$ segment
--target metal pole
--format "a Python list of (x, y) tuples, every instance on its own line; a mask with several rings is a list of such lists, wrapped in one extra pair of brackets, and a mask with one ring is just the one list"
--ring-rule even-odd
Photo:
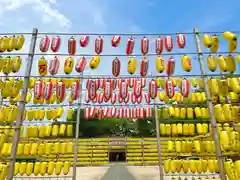
[(31, 72), (35, 50), (38, 32), (38, 29), (34, 28), (32, 32), (32, 36), (31, 41), (30, 48), (27, 59), (27, 63), (24, 80), (23, 89), (21, 96), (21, 100), (19, 103), (19, 112), (16, 121), (15, 129), (12, 143), (11, 158), (10, 164), (9, 166), (7, 180), (11, 180), (13, 179), (14, 171), (14, 164), (15, 166), (17, 147), (19, 142), (20, 136), (20, 132), (22, 117), (24, 112), (25, 106), (26, 97), (28, 90), (28, 85), (31, 73)]
[(162, 155), (161, 151), (160, 138), (159, 122), (158, 117), (158, 109), (156, 105), (154, 105), (154, 114), (155, 118), (156, 130), (157, 146), (158, 150), (159, 164), (159, 174), (160, 180), (164, 180), (164, 175), (163, 166)]
[[(207, 82), (207, 78), (204, 76), (203, 75), (204, 88), (206, 96), (208, 108), (209, 109), (211, 124), (212, 130), (212, 134), (214, 139), (216, 150), (216, 154), (218, 162), (220, 175), (220, 179), (222, 180), (226, 180), (225, 172), (224, 167), (221, 150), (220, 147), (219, 136), (217, 128), (217, 125), (214, 114), (214, 108), (211, 99), (211, 97)], [(194, 28), (194, 32), (195, 36), (196, 45), (198, 56), (198, 58), (200, 66), (201, 74), (204, 75), (206, 74), (204, 66), (204, 62), (203, 55), (201, 48), (200, 41), (200, 37), (199, 32), (197, 28)]]
[(74, 150), (74, 156), (73, 173), (72, 180), (76, 180), (77, 170), (78, 154), (78, 144), (79, 128), (81, 117), (80, 118), (81, 114), (81, 110), (82, 98), (82, 90), (83, 80), (82, 76), (83, 78), (83, 72), (80, 76), (80, 84), (79, 93), (80, 97), (78, 99), (78, 104), (79, 106), (77, 112), (76, 129), (75, 135)]

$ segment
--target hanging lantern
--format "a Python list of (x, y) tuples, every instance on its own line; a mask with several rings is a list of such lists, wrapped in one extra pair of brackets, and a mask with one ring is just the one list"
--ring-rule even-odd
[(57, 56), (56, 56), (52, 59), (51, 60), (49, 66), (49, 72), (52, 76), (53, 75), (57, 74), (60, 66), (60, 62)]
[(118, 82), (118, 80), (116, 79), (111, 79), (112, 86), (113, 90), (117, 88)]
[(146, 118), (150, 119), (152, 116), (152, 114), (151, 107), (147, 107), (146, 110)]
[(162, 37), (158, 37), (155, 41), (155, 48), (156, 54), (160, 55), (161, 53), (162, 55), (163, 49), (164, 41)]
[(124, 118), (125, 115), (124, 110), (123, 108), (119, 108), (118, 111), (118, 117), (120, 118)]
[(100, 88), (103, 88), (104, 86), (105, 79), (100, 79)]
[(111, 117), (116, 117), (117, 113), (117, 108), (113, 107), (111, 109)]
[(185, 47), (186, 43), (186, 39), (184, 35), (182, 34), (177, 34), (177, 44), (180, 49), (181, 47), (181, 49)]
[(140, 96), (136, 98), (137, 103), (140, 104), (142, 103), (142, 93)]
[(94, 117), (97, 109), (94, 107), (90, 107), (89, 113), (89, 117), (91, 118), (95, 118)]
[(56, 95), (57, 99), (62, 100), (60, 101), (64, 100), (65, 96), (66, 87), (63, 81), (58, 81), (56, 88)]
[(125, 99), (127, 97), (128, 91), (128, 85), (127, 80), (123, 79), (120, 80), (120, 84), (119, 88), (120, 92), (119, 93), (121, 98)]
[(157, 92), (158, 88), (157, 90), (157, 84), (156, 80), (153, 80), (149, 81), (149, 89), (148, 87), (149, 91), (149, 94), (152, 99), (155, 99), (157, 96)]
[(105, 107), (104, 109), (103, 107), (103, 116), (106, 117), (107, 117), (109, 112), (109, 108)]
[(98, 36), (95, 40), (95, 51), (97, 54), (101, 54), (103, 49), (103, 38), (99, 36), (99, 38)]
[(96, 90), (96, 84), (94, 80), (89, 80), (88, 95), (90, 100), (94, 100), (96, 96), (96, 95), (97, 91), (96, 93), (97, 88)]
[(128, 103), (130, 98), (130, 94), (128, 93), (126, 98), (124, 100), (125, 103)]
[(118, 95), (118, 101), (120, 104), (123, 103), (123, 99), (119, 93)]
[(72, 85), (71, 92), (72, 98), (73, 100), (77, 100), (79, 97), (80, 91), (79, 93), (80, 87), (80, 82), (81, 81), (77, 80), (73, 82)]
[(75, 55), (76, 53), (76, 39), (74, 37), (70, 37), (68, 41), (68, 54), (71, 55)]
[(64, 72), (65, 74), (69, 74), (73, 72), (72, 71), (74, 66), (74, 59), (71, 57), (69, 57), (65, 59), (64, 66)]
[(171, 36), (166, 36), (164, 39), (165, 49), (168, 51), (166, 52), (171, 52), (173, 48), (173, 41)]
[(92, 101), (93, 104), (97, 103), (97, 93), (95, 97)]
[(78, 59), (76, 65), (75, 64), (75, 69), (78, 73), (82, 73), (84, 70), (86, 66), (87, 62), (85, 58), (86, 57), (82, 57)]
[(131, 117), (131, 109), (127, 107), (126, 109), (125, 107), (125, 115), (127, 119), (130, 119)]
[(112, 84), (110, 79), (108, 80), (106, 80), (104, 84), (104, 98), (105, 102), (108, 102), (110, 100), (112, 93)]
[(96, 87), (97, 91), (100, 87), (100, 79), (95, 79)]
[(53, 91), (53, 84), (51, 80), (50, 80), (46, 82), (44, 86), (43, 95), (45, 100), (49, 100), (51, 98)]
[(174, 82), (171, 80), (166, 80), (165, 83), (165, 87), (166, 93), (169, 98), (172, 98), (173, 97), (175, 93), (174, 86)]
[(188, 97), (190, 89), (190, 84), (188, 80), (184, 78), (184, 80), (183, 78), (180, 82), (180, 90), (183, 97)]
[(119, 77), (121, 67), (121, 63), (119, 59), (116, 57), (112, 62), (112, 72), (113, 76), (117, 77), (118, 75)]
[(111, 103), (114, 104), (115, 104), (117, 99), (117, 95), (114, 91), (111, 97)]
[(145, 37), (144, 36), (141, 40), (141, 51), (143, 55), (146, 55), (148, 53), (149, 49), (149, 40)]
[(89, 43), (89, 36), (85, 35), (87, 36), (81, 36), (80, 39), (79, 43), (80, 41), (80, 47), (87, 47), (87, 46)]
[(90, 113), (90, 107), (86, 107), (85, 109), (84, 107), (84, 118), (85, 120), (89, 119)]
[(136, 102), (136, 97), (134, 93), (132, 91), (131, 96), (131, 100), (132, 104), (135, 104)]
[(43, 36), (45, 37), (41, 38), (39, 46), (40, 51), (43, 52), (47, 52), (49, 48), (50, 42), (50, 40), (48, 36)]
[(43, 87), (44, 85), (42, 80), (37, 80), (36, 82), (35, 80), (34, 89), (34, 98), (39, 99), (42, 97), (43, 93)]
[(146, 85), (147, 79), (145, 78), (141, 78), (141, 86), (143, 89)]
[(51, 50), (54, 52), (58, 52), (60, 47), (61, 41), (61, 40), (60, 36), (54, 36), (51, 41)]
[(144, 94), (145, 102), (148, 104), (150, 104), (151, 100), (150, 94), (151, 93), (147, 92)]
[(168, 60), (167, 65), (167, 67), (166, 71), (168, 76), (172, 76), (175, 70), (175, 61), (171, 56)]
[(103, 109), (101, 108), (99, 108), (97, 112), (97, 117), (100, 121), (103, 117)]
[(97, 100), (98, 104), (102, 104), (103, 102), (103, 95), (104, 97), (103, 93), (99, 93), (98, 95), (97, 93)]
[(136, 108), (132, 108), (131, 111), (132, 111), (131, 114), (133, 119), (137, 117), (137, 115)]
[(140, 74), (143, 78), (144, 77), (146, 76), (148, 72), (149, 62), (147, 58), (143, 58), (140, 63)]
[(142, 86), (141, 79), (136, 79), (134, 85), (134, 91), (136, 98), (140, 97), (142, 93)]
[(139, 108), (139, 118), (143, 119), (144, 117), (144, 108)]
[(127, 40), (126, 53), (127, 55), (131, 55), (133, 52), (135, 44), (135, 39), (132, 37)]
[(129, 78), (128, 80), (128, 84), (131, 89), (132, 87), (133, 89), (134, 85), (135, 78)]
[(113, 47), (118, 47), (118, 46), (120, 43), (121, 37), (119, 36), (114, 36), (113, 35), (112, 40), (111, 42)]

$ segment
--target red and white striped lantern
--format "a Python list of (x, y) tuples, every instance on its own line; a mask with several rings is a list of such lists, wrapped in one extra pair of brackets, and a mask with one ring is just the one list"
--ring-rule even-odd
[(71, 92), (72, 98), (73, 100), (77, 100), (79, 97), (80, 93), (79, 88), (80, 90), (80, 82), (81, 81), (77, 80), (73, 82), (72, 85)]
[(177, 43), (178, 47), (182, 49), (183, 48), (185, 48), (186, 43), (186, 39), (184, 35), (182, 34), (177, 34)]
[(171, 36), (166, 36), (164, 39), (164, 43), (166, 51), (171, 52), (173, 48), (173, 41)]
[(131, 95), (131, 100), (132, 104), (135, 104), (137, 99), (136, 98), (135, 94), (132, 92)]
[(117, 95), (114, 91), (111, 97), (111, 103), (114, 104), (115, 104), (117, 99)]
[(125, 116), (124, 109), (123, 108), (119, 108), (118, 111), (118, 117), (120, 118), (124, 118)]
[(64, 100), (65, 97), (66, 87), (63, 81), (58, 81), (56, 88), (56, 95), (57, 99), (62, 100), (60, 101)]
[(173, 97), (175, 93), (174, 84), (173, 80), (169, 80), (171, 79), (165, 81), (165, 90), (168, 97), (171, 98)]
[(120, 73), (121, 68), (121, 64), (120, 60), (116, 57), (112, 62), (112, 72), (113, 76), (118, 77)]
[(60, 36), (53, 36), (51, 42), (51, 49), (53, 52), (57, 52), (59, 50), (61, 42), (61, 40)]
[(133, 119), (136, 118), (137, 118), (137, 109), (135, 108), (133, 108), (131, 109), (132, 113), (131, 114)]
[(51, 98), (53, 91), (53, 84), (51, 80), (47, 82), (46, 82), (44, 86), (44, 88), (43, 95), (45, 100), (49, 100)]
[(155, 41), (155, 50), (156, 54), (160, 55), (161, 53), (162, 55), (164, 45), (164, 41), (162, 37), (158, 37)]
[(146, 118), (150, 119), (152, 116), (152, 112), (151, 107), (148, 107), (144, 110), (146, 110)]
[(149, 92), (147, 92), (144, 94), (145, 101), (148, 105), (149, 103), (150, 105), (151, 99)]
[(96, 82), (95, 81), (91, 79), (92, 80), (89, 80), (88, 95), (90, 100), (94, 100), (96, 97), (97, 91), (96, 86)]
[(128, 106), (126, 109), (125, 107), (125, 115), (127, 119), (130, 119), (131, 117), (131, 110)]
[(41, 38), (39, 46), (40, 51), (43, 52), (47, 52), (49, 48), (50, 42), (50, 40), (48, 36), (43, 36), (45, 37)]
[(100, 93), (97, 95), (98, 103), (101, 104), (103, 103), (103, 97), (104, 97), (103, 93)]
[(68, 41), (68, 51), (69, 55), (75, 55), (76, 53), (76, 39), (74, 37), (70, 37)]
[(104, 88), (104, 101), (107, 102), (111, 99), (112, 91), (112, 84), (110, 79), (106, 80), (105, 79)]
[(137, 98), (136, 100), (138, 104), (141, 104), (142, 102), (142, 94), (138, 97)]
[(113, 36), (111, 42), (113, 47), (118, 47), (119, 43), (120, 45), (121, 37), (119, 36)]
[(130, 98), (130, 94), (128, 93), (126, 98), (124, 99), (124, 103), (128, 104), (126, 103), (128, 103)]
[(123, 103), (123, 99), (119, 93), (118, 95), (118, 101), (120, 104)]
[(141, 40), (141, 51), (143, 55), (146, 55), (148, 53), (149, 49), (149, 41), (147, 37), (143, 37)]
[(135, 78), (129, 78), (128, 80), (128, 84), (131, 89), (132, 87), (133, 89), (134, 85)]
[(119, 89), (119, 94), (121, 97), (121, 98), (125, 99), (127, 97), (128, 91), (128, 84), (127, 80), (123, 79), (121, 79), (120, 82), (119, 86), (120, 84)]
[(141, 78), (141, 87), (144, 88), (146, 86), (147, 80), (146, 78)]
[(90, 107), (89, 112), (90, 110), (89, 115), (90, 118), (94, 118), (95, 114), (97, 109), (94, 107)]
[(103, 109), (101, 108), (100, 107), (97, 111), (97, 117), (100, 121), (103, 117)]
[(90, 107), (86, 107), (85, 109), (84, 107), (84, 119), (87, 120), (90, 118)]
[(90, 101), (88, 94), (88, 91), (86, 91), (85, 98), (85, 102), (87, 103), (91, 102)]
[(133, 52), (135, 44), (135, 39), (132, 37), (127, 40), (126, 53), (127, 55), (131, 55)]
[(111, 117), (116, 117), (117, 113), (117, 108), (113, 107), (111, 109)]
[(166, 71), (168, 76), (172, 76), (175, 70), (175, 61), (171, 56), (168, 60), (167, 65), (167, 67)]
[(151, 80), (150, 82), (149, 80), (149, 85), (148, 90), (149, 88), (149, 94), (152, 99), (155, 99), (157, 96), (157, 92), (158, 88), (157, 90), (157, 84), (156, 80)]
[(185, 78), (181, 80), (180, 83), (180, 91), (183, 97), (188, 97), (189, 95), (190, 88), (190, 84), (188, 80)]
[(142, 84), (141, 79), (136, 79), (134, 85), (134, 93), (137, 99), (139, 97), (142, 95)]
[(85, 35), (86, 36), (81, 36), (80, 39), (79, 44), (80, 42), (80, 47), (87, 47), (87, 46), (89, 43), (89, 38), (90, 40), (89, 36)]
[(101, 54), (103, 49), (103, 38), (100, 36), (96, 38), (95, 41), (95, 50), (96, 54)]
[(75, 66), (75, 70), (79, 73), (83, 72), (86, 66), (87, 62), (85, 58), (86, 57), (82, 57), (78, 59), (76, 65)]
[(140, 75), (143, 77), (147, 76), (148, 72), (149, 64), (149, 62), (147, 58), (143, 58), (140, 63)]
[(140, 110), (139, 114), (139, 118), (143, 119), (144, 117), (144, 108), (140, 107), (142, 108), (139, 108), (139, 112)]

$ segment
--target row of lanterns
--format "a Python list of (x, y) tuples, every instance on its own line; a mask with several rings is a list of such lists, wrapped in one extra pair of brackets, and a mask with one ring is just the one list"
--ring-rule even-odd
[[(42, 52), (47, 52), (50, 48), (52, 52), (58, 52), (61, 44), (61, 40), (60, 36), (53, 36), (51, 40), (48, 36), (45, 36), (40, 40), (39, 49)], [(166, 36), (164, 37), (158, 37), (155, 41), (155, 52), (160, 55), (163, 51), (164, 47), (165, 48), (167, 52), (171, 52), (173, 48), (173, 41), (172, 36)], [(73, 36), (69, 38), (68, 43), (68, 51), (69, 55), (74, 55), (76, 54), (77, 46), (77, 42), (76, 40)], [(140, 48), (141, 52), (143, 55), (147, 55), (149, 51), (149, 40), (146, 36), (141, 39)], [(101, 54), (103, 50), (103, 48), (104, 40), (102, 36), (98, 36), (95, 40), (95, 53), (97, 54)], [(135, 45), (135, 39), (134, 37), (130, 37), (127, 41), (126, 46), (126, 54), (130, 56), (133, 52)], [(179, 48), (185, 48), (186, 44), (186, 39), (184, 35), (182, 34), (177, 34), (177, 39), (176, 37), (178, 49)], [(81, 36), (80, 39), (79, 43), (81, 48), (87, 47), (89, 43), (89, 36)], [(118, 47), (120, 43), (121, 39), (121, 36), (113, 36), (111, 41), (112, 47)]]
[(147, 118), (151, 118), (152, 116), (152, 114), (151, 107), (143, 108), (144, 107), (136, 108), (131, 108), (127, 107), (125, 108), (119, 107), (121, 108), (111, 107), (107, 107), (103, 108), (99, 107), (86, 107), (84, 110), (84, 118), (87, 119), (91, 119), (95, 117), (99, 118), (98, 119), (115, 117), (121, 118), (134, 119), (139, 118), (141, 119), (145, 117)]

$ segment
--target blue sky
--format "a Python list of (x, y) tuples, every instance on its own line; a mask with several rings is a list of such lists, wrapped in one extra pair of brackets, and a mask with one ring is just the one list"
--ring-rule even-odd
[[(33, 27), (39, 28), (39, 32), (54, 32), (113, 33), (162, 33), (191, 32), (195, 26), (201, 31), (213, 31), (240, 30), (239, 20), (240, 16), (238, 12), (240, 6), (240, 2), (236, 0), (230, 0), (226, 1), (220, 0), (214, 0), (210, 1), (205, 0), (197, 1), (187, 0), (183, 1), (141, 0), (123, 0), (119, 1), (113, 0), (67, 0), (0, 0), (0, 15), (1, 19), (0, 26), (1, 32), (31, 32)], [(102, 57), (100, 66), (97, 70), (93, 71), (87, 68), (85, 74), (89, 74), (99, 75), (106, 74), (111, 75), (111, 62), (114, 57)], [(126, 37), (122, 38), (121, 44), (119, 48), (112, 48), (110, 44), (111, 37), (104, 37), (104, 53), (109, 54), (121, 54), (125, 53)], [(187, 37), (187, 46), (185, 50), (174, 49), (174, 52), (196, 52), (193, 34)], [(78, 53), (92, 54), (94, 51), (93, 44), (95, 37), (91, 37), (90, 45), (84, 49), (78, 48)], [(194, 67), (191, 73), (196, 74), (200, 73), (199, 66), (196, 60), (196, 56), (192, 56), (192, 62)], [(127, 57), (120, 58), (122, 64), (121, 73), (123, 75), (127, 74)], [(66, 47), (69, 36), (62, 37), (61, 53), (67, 53)], [(175, 57), (177, 62), (176, 73), (184, 73), (181, 68), (179, 56)], [(150, 63), (150, 72), (155, 72), (154, 57), (149, 57)], [(36, 75), (37, 62), (38, 56), (35, 56), (32, 73)], [(29, 47), (29, 37), (26, 37), (26, 42), (22, 52), (27, 52)], [(226, 51), (226, 43), (221, 38), (221, 51)], [(134, 53), (139, 53), (140, 47), (138, 37)], [(150, 49), (153, 53), (154, 37), (149, 37), (151, 46)], [(62, 65), (65, 58), (61, 57)], [(24, 66), (20, 73), (21, 75), (24, 71)], [(53, 58), (45, 54), (46, 58)], [(60, 74), (64, 72), (62, 66)]]

